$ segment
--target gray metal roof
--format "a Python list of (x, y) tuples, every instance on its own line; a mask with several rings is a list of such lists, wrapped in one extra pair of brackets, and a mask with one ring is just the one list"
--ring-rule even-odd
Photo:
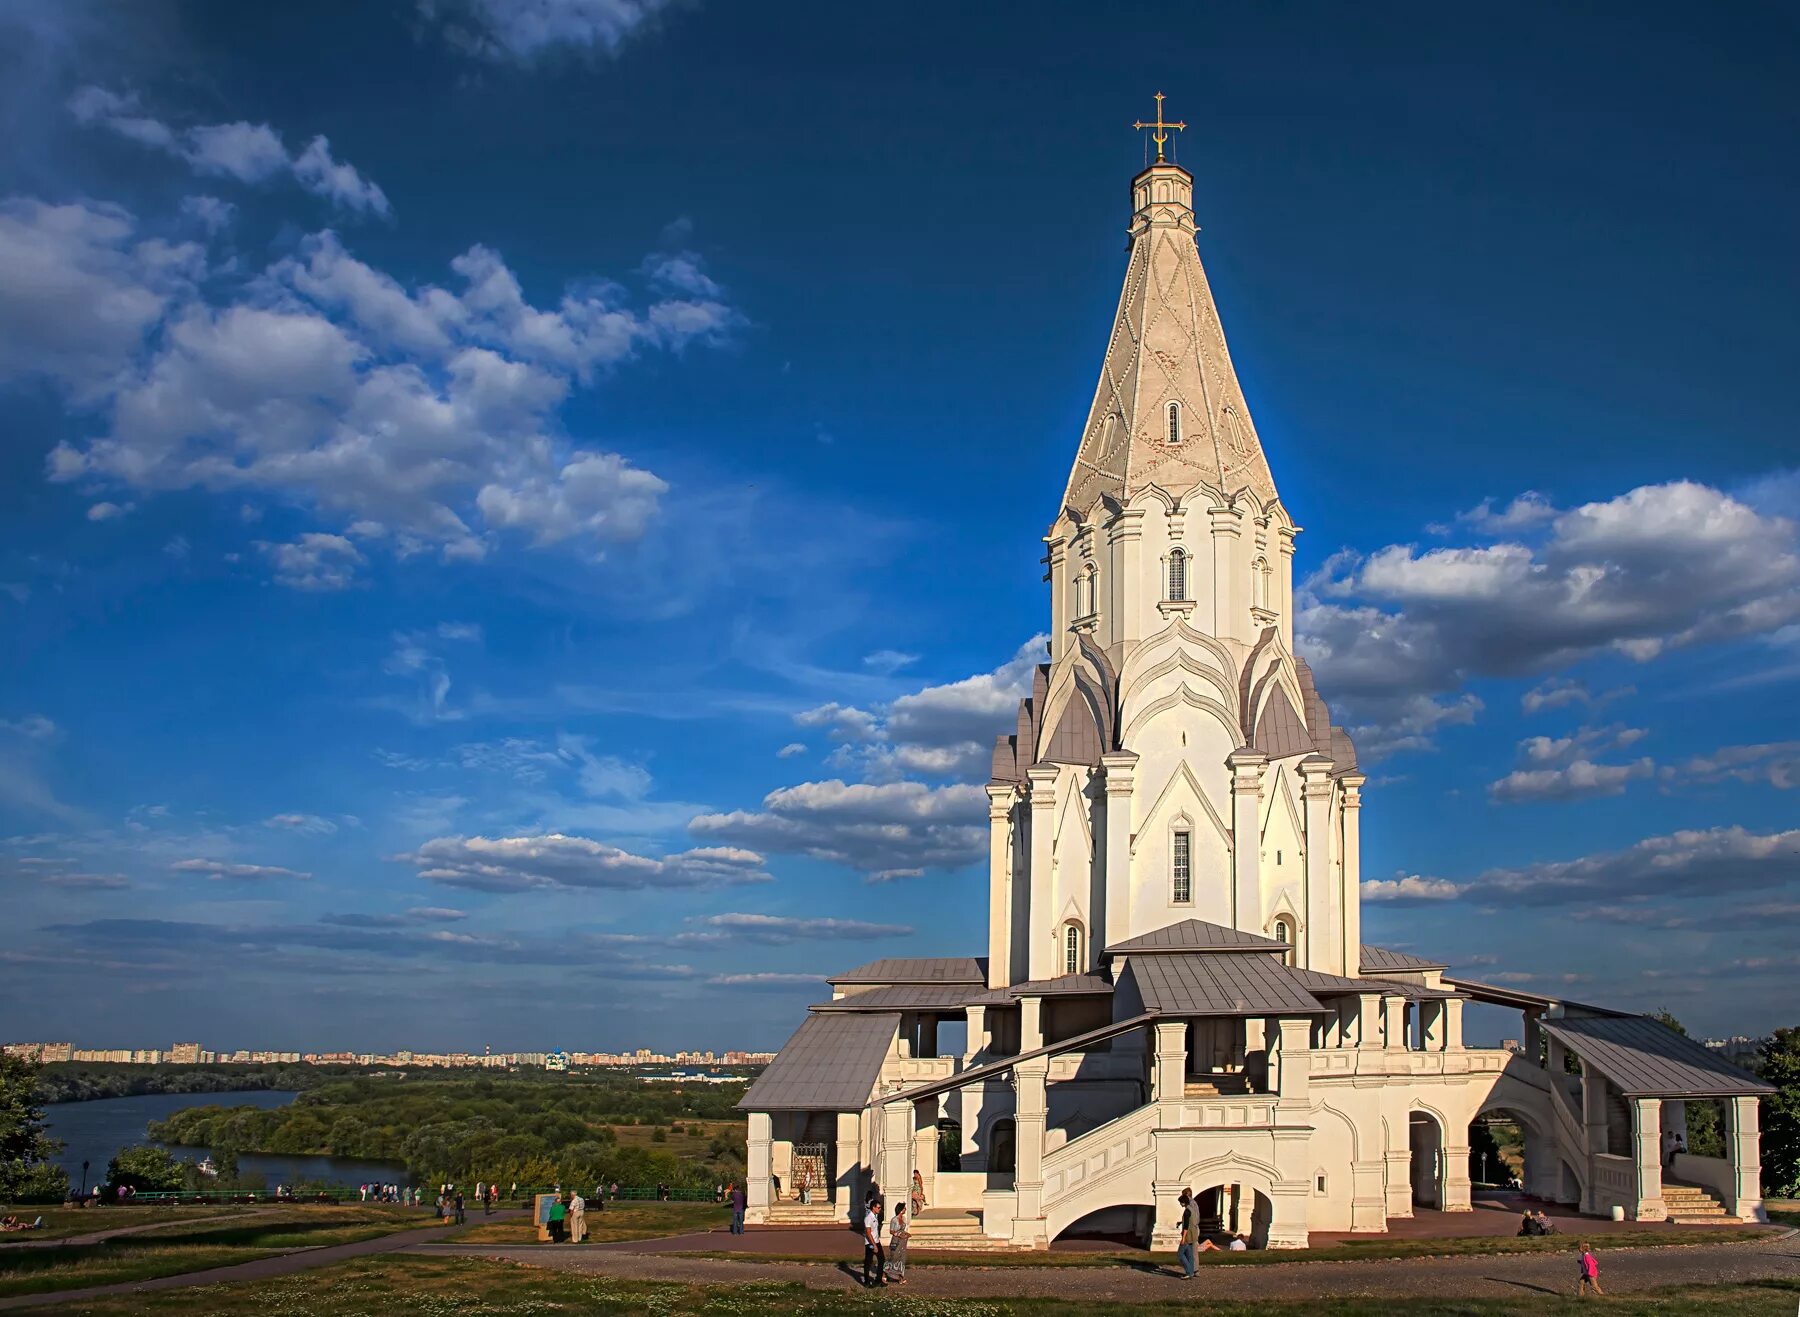
[(1287, 950), (1286, 944), (1269, 938), (1197, 919), (1188, 919), (1107, 947), (1105, 955), (1205, 952), (1272, 951)]
[(1402, 986), (1386, 979), (1352, 978), (1306, 969), (1289, 967), (1288, 971), (1305, 990), (1320, 996), (1359, 994), (1393, 994)]
[(986, 987), (987, 958), (965, 957), (945, 957), (941, 958), (890, 958), (874, 961), (841, 974), (828, 976), (827, 981), (834, 984), (857, 983), (884, 984), (917, 983), (972, 983)]
[(969, 998), (967, 1005), (1010, 1005), (1027, 996), (1090, 995), (1109, 995), (1115, 990), (1111, 980), (1095, 975), (1066, 975), (1050, 979), (1027, 981), (988, 991)]
[(979, 986), (962, 983), (927, 984), (904, 984), (873, 988), (848, 994), (842, 998), (816, 1003), (809, 1009), (822, 1012), (869, 1011), (959, 1011), (970, 1001), (985, 992)]
[(1405, 971), (1442, 970), (1449, 967), (1444, 962), (1427, 960), (1403, 952), (1362, 944), (1360, 951), (1360, 968), (1363, 973)]
[(792, 1110), (859, 1111), (867, 1101), (901, 1022), (898, 1013), (868, 1014), (846, 1013), (810, 1014), (737, 1104), (739, 1109), (755, 1111)]
[(1146, 1010), (1174, 1016), (1218, 1015), (1243, 1016), (1321, 1013), (1324, 1006), (1300, 984), (1294, 972), (1272, 956), (1226, 956), (1192, 954), (1133, 957), (1124, 972), (1134, 978)]
[(1686, 1097), (1751, 1095), (1775, 1091), (1772, 1087), (1703, 1046), (1646, 1016), (1544, 1018), (1541, 1026), (1591, 1064), (1629, 1096), (1681, 1098)]

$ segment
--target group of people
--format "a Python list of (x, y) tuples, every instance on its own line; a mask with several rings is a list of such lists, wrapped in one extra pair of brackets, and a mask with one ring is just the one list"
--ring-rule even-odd
[(1201, 1238), (1199, 1206), (1191, 1191), (1184, 1187), (1178, 1198), (1181, 1209), (1181, 1229), (1178, 1256), (1182, 1269), (1182, 1280), (1192, 1279), (1197, 1273), (1199, 1254), (1210, 1251), (1240, 1252), (1249, 1250), (1249, 1240), (1241, 1233), (1228, 1234), (1223, 1245), (1211, 1237)]
[(419, 1190), (390, 1183), (364, 1183), (359, 1186), (360, 1199), (365, 1202), (391, 1203), (405, 1205), (416, 1205), (422, 1201), (418, 1196)]
[(884, 1249), (882, 1237), (886, 1206), (879, 1184), (871, 1184), (865, 1196), (862, 1232), (865, 1247), (861, 1281), (865, 1288), (906, 1283), (907, 1247), (911, 1232), (911, 1223), (927, 1205), (922, 1174), (915, 1168), (908, 1200), (895, 1206), (891, 1222), (887, 1223), (887, 1243)]
[(1541, 1208), (1537, 1209), (1526, 1209), (1522, 1214), (1520, 1226), (1517, 1232), (1517, 1237), (1535, 1237), (1552, 1235), (1556, 1233), (1555, 1227)]
[(41, 1215), (31, 1222), (26, 1222), (16, 1216), (10, 1214), (0, 1218), (0, 1232), (8, 1233), (35, 1230), (43, 1228), (43, 1219)]
[[(542, 1199), (540, 1223), (545, 1227), (552, 1243), (583, 1243), (589, 1235), (586, 1220), (588, 1201), (576, 1189), (558, 1191)], [(603, 1210), (604, 1202), (596, 1188), (595, 1210)]]

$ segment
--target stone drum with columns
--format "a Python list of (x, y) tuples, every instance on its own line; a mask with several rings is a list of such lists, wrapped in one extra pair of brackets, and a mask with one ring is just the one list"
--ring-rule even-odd
[[(750, 1222), (843, 1220), (873, 1182), (897, 1200), (918, 1170), (931, 1206), (913, 1225), (913, 1245), (1042, 1247), (1066, 1232), (1132, 1233), (1160, 1248), (1176, 1242), (1181, 1189), (1193, 1190), (1208, 1228), (1249, 1235), (1255, 1247), (1305, 1247), (1310, 1231), (1385, 1232), (1391, 1219), (1471, 1207), (1470, 1125), (1498, 1113), (1524, 1132), (1526, 1191), (1597, 1213), (1760, 1220), (1755, 1079), (1648, 1018), (1465, 980), (1440, 962), (1363, 943), (1359, 907), (1361, 787), (1356, 752), (1294, 648), (1293, 561), (1297, 536), (1238, 380), (1197, 248), (1192, 175), (1160, 157), (1131, 182), (1130, 255), (1095, 394), (1045, 546), (1052, 642), (1013, 727), (996, 742), (989, 785), (988, 937), (985, 956), (881, 960), (841, 975), (748, 1093)], [(1661, 1159), (1660, 1146), (1691, 1100), (1725, 1104), (1726, 1156)], [(1521, 1047), (1467, 1047), (1461, 1017), (1469, 999), (1520, 1011)], [(791, 1169), (800, 1148), (819, 1177), (809, 1204), (798, 1203)], [(962, 1052), (939, 1047), (942, 1022), (966, 1027)]]

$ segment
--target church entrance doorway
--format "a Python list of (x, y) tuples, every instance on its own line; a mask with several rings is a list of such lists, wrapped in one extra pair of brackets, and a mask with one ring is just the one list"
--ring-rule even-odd
[(809, 1203), (829, 1201), (835, 1179), (832, 1144), (820, 1142), (794, 1144), (790, 1180), (784, 1187), (784, 1191), (791, 1194), (798, 1200)]
[(1223, 1246), (1229, 1236), (1244, 1235), (1252, 1249), (1265, 1248), (1273, 1211), (1272, 1201), (1260, 1191), (1243, 1184), (1220, 1184), (1197, 1190), (1195, 1198), (1201, 1235)]
[(1442, 1209), (1444, 1202), (1444, 1182), (1445, 1176), (1443, 1131), (1436, 1118), (1427, 1113), (1414, 1111), (1409, 1120), (1410, 1176), (1413, 1208)]

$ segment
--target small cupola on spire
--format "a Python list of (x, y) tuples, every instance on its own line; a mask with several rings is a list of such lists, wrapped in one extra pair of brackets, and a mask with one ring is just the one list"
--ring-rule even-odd
[(1165, 120), (1161, 93), (1157, 93), (1157, 120), (1133, 125), (1148, 132), (1157, 157), (1132, 180), (1131, 249), (1124, 284), (1098, 386), (1064, 496), (1064, 508), (1084, 517), (1102, 496), (1127, 501), (1151, 484), (1178, 498), (1201, 484), (1229, 497), (1248, 490), (1264, 506), (1277, 498), (1275, 485), (1230, 358), (1214, 300), (1197, 249), (1192, 174), (1166, 158), (1170, 134), (1185, 129), (1185, 122)]

